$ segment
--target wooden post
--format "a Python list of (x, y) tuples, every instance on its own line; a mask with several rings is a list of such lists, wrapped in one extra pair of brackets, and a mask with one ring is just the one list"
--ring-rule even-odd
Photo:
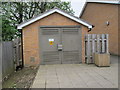
[(89, 49), (90, 51), (89, 50), (90, 54), (90, 58), (89, 63), (92, 63), (92, 58), (91, 60), (92, 54), (92, 35), (91, 33), (89, 37), (90, 39)]
[(100, 35), (98, 33), (97, 38), (97, 52), (100, 53)]
[(94, 59), (95, 49), (95, 35), (97, 34), (92, 34), (92, 63), (94, 63)]
[(106, 34), (106, 53), (109, 53), (109, 36), (110, 35)]
[(95, 34), (92, 34), (92, 53), (95, 53)]
[(89, 63), (90, 57), (90, 34), (88, 34), (87, 37), (87, 63)]
[(102, 53), (105, 53), (105, 36), (106, 35), (102, 34)]
[(18, 46), (19, 48), (18, 43), (18, 39), (16, 39), (14, 40), (15, 48), (15, 62), (17, 67), (19, 65), (18, 61), (19, 63), (19, 60), (18, 53), (19, 55), (18, 50)]

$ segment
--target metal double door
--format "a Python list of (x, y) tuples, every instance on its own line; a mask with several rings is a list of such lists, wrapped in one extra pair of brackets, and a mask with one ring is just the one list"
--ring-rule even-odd
[(66, 27), (68, 28), (41, 28), (41, 37), (40, 37), (41, 53), (40, 53), (42, 58), (41, 63), (42, 64), (76, 64), (81, 63), (81, 35), (80, 28), (70, 28)]

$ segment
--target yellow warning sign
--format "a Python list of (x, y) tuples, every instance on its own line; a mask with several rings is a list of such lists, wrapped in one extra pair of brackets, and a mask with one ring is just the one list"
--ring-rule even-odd
[(55, 39), (51, 38), (49, 39), (48, 40), (50, 45), (53, 45), (54, 44), (54, 40)]
[(49, 44), (52, 45), (53, 45), (53, 41), (49, 41)]

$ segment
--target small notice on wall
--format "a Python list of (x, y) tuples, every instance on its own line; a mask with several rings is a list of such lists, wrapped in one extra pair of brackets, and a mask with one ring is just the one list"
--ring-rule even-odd
[(48, 39), (50, 45), (53, 45), (54, 43), (54, 39)]

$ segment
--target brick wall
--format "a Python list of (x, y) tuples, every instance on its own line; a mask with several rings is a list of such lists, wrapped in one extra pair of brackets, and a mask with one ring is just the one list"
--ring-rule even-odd
[[(23, 28), (23, 46), (24, 58), (24, 62), (25, 66), (34, 66), (39, 65), (40, 61), (40, 54), (39, 39), (39, 34), (40, 28), (38, 27), (43, 26), (66, 26), (73, 25), (71, 26), (76, 25), (80, 25), (80, 24), (65, 17), (57, 13), (55, 13), (53, 14), (48, 16), (29, 25)], [(81, 24), (82, 28), (82, 50), (83, 48), (82, 55), (82, 60), (84, 64), (84, 61), (84, 37), (83, 39), (84, 35), (83, 34), (87, 31), (87, 27), (86, 27), (82, 25)]]
[[(109, 34), (109, 46), (110, 52), (111, 54), (115, 54), (118, 55), (118, 5), (110, 4), (106, 4), (92, 3), (88, 3), (81, 17), (83, 19), (89, 22), (95, 26), (93, 30), (90, 32), (88, 33), (93, 34)], [(109, 21), (110, 24), (107, 27), (106, 22), (107, 21)]]

